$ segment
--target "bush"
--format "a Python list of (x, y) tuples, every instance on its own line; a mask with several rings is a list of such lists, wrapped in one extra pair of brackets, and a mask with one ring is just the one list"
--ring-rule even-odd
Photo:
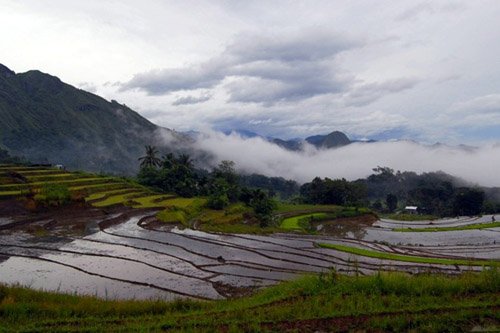
[(216, 210), (221, 210), (225, 208), (225, 207), (229, 205), (229, 200), (227, 195), (225, 194), (213, 194), (209, 196), (207, 203), (207, 207)]
[(66, 204), (71, 201), (71, 194), (68, 187), (62, 184), (46, 184), (42, 186), (40, 193), (35, 198), (37, 201), (42, 202), (48, 205), (58, 206)]

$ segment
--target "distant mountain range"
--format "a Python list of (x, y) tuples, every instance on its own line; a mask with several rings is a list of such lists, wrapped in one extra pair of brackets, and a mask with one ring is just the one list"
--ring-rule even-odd
[(226, 130), (222, 132), (227, 135), (235, 133), (244, 138), (250, 138), (259, 137), (276, 144), (286, 149), (296, 151), (303, 149), (304, 143), (307, 143), (312, 145), (319, 149), (327, 149), (341, 147), (357, 141), (351, 141), (347, 136), (347, 135), (339, 131), (334, 131), (325, 135), (318, 135), (310, 136), (304, 139), (299, 138), (295, 139), (286, 140), (278, 138), (269, 137), (265, 137), (253, 132), (243, 129), (239, 129), (235, 130)]

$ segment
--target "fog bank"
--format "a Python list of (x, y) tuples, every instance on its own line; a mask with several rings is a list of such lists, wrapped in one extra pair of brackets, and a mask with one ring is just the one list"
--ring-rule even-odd
[(228, 135), (218, 132), (208, 131), (200, 135), (194, 144), (196, 149), (212, 154), (211, 167), (223, 160), (230, 160), (234, 161), (238, 170), (247, 173), (258, 173), (270, 176), (279, 176), (289, 179), (293, 179), (301, 183), (310, 181), (317, 176), (353, 180), (366, 177), (372, 173), (372, 168), (379, 166), (389, 167), (396, 170), (421, 172), (442, 171), (480, 185), (487, 186), (500, 186), (500, 145), (490, 145), (478, 148), (452, 147), (443, 145), (435, 146), (427, 146), (412, 142), (404, 141), (369, 143), (354, 143), (337, 149), (319, 150), (310, 145), (306, 145), (304, 151), (289, 151), (259, 137), (251, 138), (244, 138), (234, 133)]

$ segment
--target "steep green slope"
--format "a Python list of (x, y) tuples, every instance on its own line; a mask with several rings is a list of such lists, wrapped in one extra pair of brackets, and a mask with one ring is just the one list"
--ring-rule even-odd
[(96, 171), (110, 171), (120, 173), (134, 172), (137, 167), (137, 158), (143, 153), (145, 144), (155, 144), (154, 134), (158, 127), (124, 105), (121, 105), (115, 101), (109, 102), (102, 98), (64, 83), (56, 77), (37, 71), (16, 74), (4, 66), (0, 65), (0, 146), (8, 149), (12, 155), (22, 155), (34, 162), (47, 162), (66, 165), (70, 167)]

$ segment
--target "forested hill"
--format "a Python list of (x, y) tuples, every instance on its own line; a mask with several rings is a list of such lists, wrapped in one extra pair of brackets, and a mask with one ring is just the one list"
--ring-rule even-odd
[(137, 158), (142, 155), (146, 144), (155, 144), (154, 133), (158, 127), (129, 108), (114, 101), (109, 102), (98, 96), (64, 83), (56, 77), (35, 70), (17, 74), (0, 64), (0, 148), (6, 148), (13, 155), (21, 155), (34, 162), (47, 162), (66, 165), (72, 168), (119, 173), (133, 173), (138, 169)]

